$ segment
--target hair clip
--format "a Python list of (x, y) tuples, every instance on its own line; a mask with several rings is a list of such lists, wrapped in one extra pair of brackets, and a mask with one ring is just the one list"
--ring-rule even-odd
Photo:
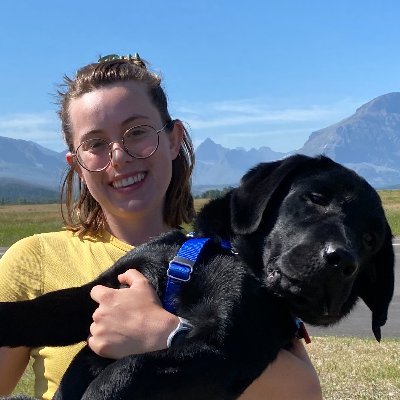
[(131, 53), (126, 56), (122, 56), (115, 54), (111, 54), (101, 57), (99, 57), (98, 61), (99, 63), (111, 61), (116, 60), (121, 60), (132, 61), (138, 63), (143, 64), (143, 62), (138, 53), (135, 53), (132, 57)]

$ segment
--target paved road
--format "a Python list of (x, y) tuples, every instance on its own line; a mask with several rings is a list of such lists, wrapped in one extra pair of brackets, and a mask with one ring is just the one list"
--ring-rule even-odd
[(0, 247), (0, 257), (3, 255), (7, 248), (5, 247)]
[[(371, 329), (371, 313), (361, 300), (348, 318), (337, 325), (327, 328), (318, 328), (307, 326), (308, 331), (311, 335), (322, 336), (329, 336), (333, 335), (340, 336), (348, 336), (373, 337)], [(394, 297), (389, 310), (389, 315), (387, 324), (383, 327), (382, 331), (383, 337), (390, 338), (388, 337), (400, 338), (400, 238), (396, 238), (394, 241), (394, 245), (396, 257), (395, 280), (395, 290)], [(0, 246), (0, 258), (4, 253), (6, 248)]]

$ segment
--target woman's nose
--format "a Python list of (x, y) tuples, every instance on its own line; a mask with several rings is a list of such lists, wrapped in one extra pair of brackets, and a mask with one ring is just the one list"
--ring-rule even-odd
[(131, 161), (133, 157), (132, 157), (128, 154), (123, 146), (122, 141), (115, 141), (111, 143), (110, 142), (111, 156), (111, 163), (114, 168), (119, 166), (122, 163), (129, 161)]

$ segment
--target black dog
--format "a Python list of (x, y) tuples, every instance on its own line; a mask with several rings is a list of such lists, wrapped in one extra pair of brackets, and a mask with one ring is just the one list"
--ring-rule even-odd
[[(55, 398), (67, 400), (82, 399), (194, 399), (208, 400), (235, 399), (274, 359), (281, 348), (288, 348), (297, 330), (294, 316), (311, 324), (332, 325), (349, 313), (360, 297), (372, 311), (372, 331), (380, 341), (380, 327), (385, 324), (394, 286), (394, 261), (391, 232), (384, 215), (379, 197), (369, 184), (353, 172), (324, 157), (311, 158), (298, 155), (276, 162), (259, 164), (244, 176), (240, 186), (222, 198), (209, 202), (198, 216), (196, 230), (199, 235), (212, 238), (201, 253), (189, 281), (185, 283), (174, 301), (177, 314), (189, 320), (195, 327), (183, 343), (165, 350), (137, 356), (129, 356), (116, 361), (97, 357), (87, 346), (75, 358), (64, 377)], [(96, 307), (88, 293), (97, 284), (119, 287), (117, 275), (135, 265), (154, 285), (160, 298), (164, 296), (168, 263), (187, 239), (181, 231), (173, 231), (131, 251), (100, 277), (85, 286), (58, 291), (44, 295), (34, 300), (15, 303), (0, 303), (0, 319), (3, 323), (0, 333), (0, 345), (16, 346), (66, 345), (87, 339), (92, 315)], [(220, 239), (230, 240), (235, 252), (224, 249), (220, 244)]]

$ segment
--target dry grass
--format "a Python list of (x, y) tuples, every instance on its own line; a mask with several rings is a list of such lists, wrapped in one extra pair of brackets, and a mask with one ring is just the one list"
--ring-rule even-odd
[(378, 192), (380, 196), (385, 208), (388, 209), (400, 209), (400, 190), (382, 190)]
[(34, 234), (43, 232), (56, 231), (62, 229), (62, 224), (60, 206), (56, 204), (50, 204), (48, 205), (10, 205), (0, 206), (0, 246), (7, 247), (20, 239)]
[(307, 348), (320, 378), (325, 400), (400, 400), (400, 340), (385, 340), (380, 344), (371, 339), (326, 337), (315, 337)]

